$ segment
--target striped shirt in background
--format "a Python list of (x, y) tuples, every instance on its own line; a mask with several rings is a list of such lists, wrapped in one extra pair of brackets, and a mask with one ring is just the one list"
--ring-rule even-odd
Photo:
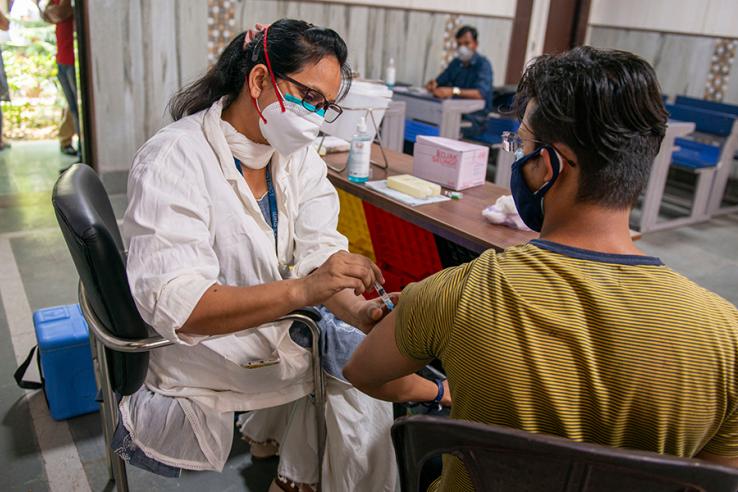
[[(533, 432), (564, 436), (575, 440), (690, 457), (703, 450), (724, 457), (738, 457), (738, 399), (736, 384), (738, 344), (738, 310), (730, 303), (664, 266), (658, 258), (596, 253), (536, 239), (529, 244), (498, 254), (490, 250), (471, 263), (445, 270), (403, 290), (396, 326), (396, 340), (401, 353), (416, 360), (440, 359), (447, 372), (453, 397), (452, 418), (509, 426)], [(444, 456), (444, 475), (435, 488), (446, 491), (472, 490), (468, 477), (458, 459)]]

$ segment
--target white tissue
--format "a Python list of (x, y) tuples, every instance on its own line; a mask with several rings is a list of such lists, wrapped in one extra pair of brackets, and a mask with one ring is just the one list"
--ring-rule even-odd
[(511, 195), (503, 195), (497, 199), (496, 203), (485, 208), (482, 213), (486, 220), (493, 224), (503, 225), (521, 230), (531, 231), (523, 222), (518, 213), (513, 199)]

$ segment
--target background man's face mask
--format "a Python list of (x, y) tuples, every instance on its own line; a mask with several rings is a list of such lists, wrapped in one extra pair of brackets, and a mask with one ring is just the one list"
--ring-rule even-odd
[(267, 49), (267, 39), (268, 27), (264, 32), (264, 52), (271, 81), (278, 100), (268, 105), (262, 111), (256, 99), (251, 98), (260, 116), (259, 126), (263, 136), (274, 149), (282, 156), (288, 156), (312, 143), (318, 136), (325, 114), (323, 110), (313, 112), (304, 107), (301, 100), (288, 93), (283, 95), (276, 83), (275, 77), (271, 65)]
[(457, 50), (457, 55), (460, 60), (464, 62), (470, 61), (474, 54), (473, 50), (466, 46), (459, 46)]
[[(543, 203), (544, 195), (553, 185), (560, 174), (561, 162), (557, 152), (551, 145), (543, 145), (529, 154), (524, 155), (521, 148), (517, 149), (515, 154), (517, 159), (512, 165), (512, 169), (510, 186), (512, 196), (519, 214), (524, 223), (532, 230), (540, 232), (543, 224), (544, 214)], [(553, 174), (550, 180), (545, 182), (542, 186), (535, 191), (531, 191), (525, 181), (522, 171), (523, 166), (532, 160), (539, 157), (543, 149), (547, 150), (551, 160)]]

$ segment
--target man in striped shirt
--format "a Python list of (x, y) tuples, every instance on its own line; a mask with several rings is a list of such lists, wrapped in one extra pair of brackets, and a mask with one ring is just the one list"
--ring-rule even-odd
[[(389, 398), (385, 383), (415, 371), (437, 357), (446, 369), (453, 398), (452, 417), (562, 436), (576, 440), (705, 459), (738, 467), (738, 311), (733, 305), (668, 268), (659, 259), (645, 255), (631, 242), (628, 214), (648, 180), (651, 163), (659, 149), (667, 121), (655, 72), (645, 61), (629, 53), (581, 47), (559, 55), (544, 55), (529, 65), (518, 87), (517, 104), (521, 124), (518, 136), (508, 136), (509, 149), (518, 153), (510, 186), (522, 219), (532, 228), (541, 231), (541, 238), (500, 253), (489, 251), (467, 264), (443, 271), (404, 290), (398, 308), (380, 323), (359, 347), (343, 373), (354, 386), (377, 398)], [(444, 457), (443, 475), (431, 488), (444, 491), (472, 490), (463, 465), (453, 457)]]

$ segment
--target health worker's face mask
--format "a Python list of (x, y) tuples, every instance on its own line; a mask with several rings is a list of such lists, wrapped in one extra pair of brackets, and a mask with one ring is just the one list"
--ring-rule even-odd
[(260, 114), (259, 126), (263, 136), (278, 153), (283, 156), (288, 156), (312, 143), (318, 136), (324, 117), (324, 111), (312, 112), (303, 106), (302, 101), (288, 93), (283, 96), (278, 86), (274, 85), (278, 100), (261, 110), (258, 105), (258, 101), (255, 101)]
[[(533, 231), (540, 232), (543, 224), (544, 214), (543, 202), (545, 193), (553, 186), (560, 173), (561, 167), (560, 158), (556, 150), (551, 145), (543, 145), (527, 155), (523, 154), (522, 148), (518, 148), (515, 152), (516, 160), (512, 165), (510, 186), (512, 196), (519, 214), (524, 223)], [(532, 160), (539, 157), (543, 149), (547, 150), (550, 157), (553, 171), (552, 178), (535, 191), (531, 191), (525, 181), (522, 171), (523, 166)]]
[(287, 157), (312, 143), (318, 136), (325, 114), (324, 109), (314, 112), (304, 107), (302, 101), (289, 93), (283, 95), (277, 85), (267, 50), (267, 39), (268, 27), (264, 32), (264, 51), (270, 78), (278, 100), (268, 105), (262, 110), (255, 98), (251, 98), (260, 116), (259, 126), (263, 136), (274, 149), (281, 155)]
[(474, 54), (474, 51), (469, 48), (466, 46), (459, 46), (457, 50), (457, 55), (460, 60), (464, 62), (466, 62), (470, 61)]

